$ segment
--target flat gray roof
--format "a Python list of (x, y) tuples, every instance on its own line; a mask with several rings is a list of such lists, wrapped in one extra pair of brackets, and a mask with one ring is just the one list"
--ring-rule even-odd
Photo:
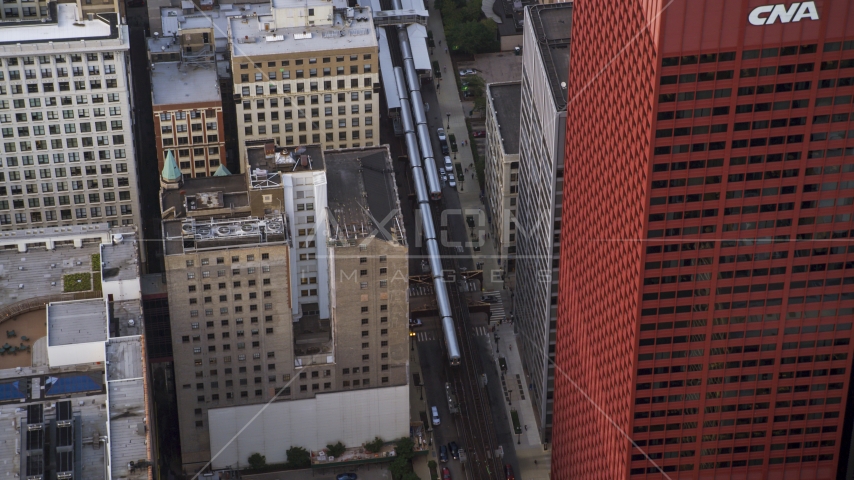
[[(282, 154), (281, 158), (292, 153), (301, 159), (305, 157), (308, 165), (303, 166), (301, 162), (291, 163), (276, 163), (276, 157), (267, 157), (264, 146), (260, 145), (247, 147), (247, 160), (250, 173), (254, 173), (258, 169), (266, 171), (268, 176), (277, 173), (284, 175), (295, 173), (324, 170), (324, 153), (319, 145), (308, 145), (300, 147), (288, 148), (276, 148), (277, 152)], [(276, 183), (276, 179), (269, 179), (270, 182)]]
[[(144, 399), (145, 391), (143, 378), (137, 378), (132, 380), (108, 381), (110, 416), (110, 438), (111, 468), (112, 478), (123, 478), (135, 480), (143, 480), (148, 478), (148, 468), (137, 469), (132, 473), (128, 467), (130, 462), (149, 458), (146, 444), (145, 405)], [(143, 360), (139, 358), (140, 365)]]
[(49, 304), (47, 309), (49, 346), (68, 345), (101, 341), (106, 341), (108, 337), (106, 311), (104, 299), (92, 299), (53, 303)]
[(204, 102), (221, 102), (217, 71), (213, 63), (201, 64), (182, 64), (178, 62), (161, 62), (152, 64), (151, 71), (153, 105), (169, 105), (188, 104)]
[(246, 182), (246, 176), (242, 174), (232, 174), (234, 175), (188, 178), (184, 179), (180, 189), (161, 189), (161, 208), (165, 211), (174, 207), (174, 216), (179, 218), (187, 215), (185, 199), (192, 199), (198, 197), (208, 197), (212, 199), (215, 195), (217, 201), (230, 208), (249, 207), (248, 188)]
[[(342, 241), (371, 234), (376, 230), (376, 235), (387, 241), (393, 240), (390, 235), (392, 228), (401, 229), (403, 225), (399, 213), (389, 216), (393, 212), (399, 212), (398, 196), (395, 185), (394, 169), (387, 149), (383, 147), (376, 148), (341, 150), (329, 150), (325, 152), (328, 199), (327, 203), (330, 217), (330, 236)], [(395, 240), (402, 241), (403, 232), (399, 232)]]
[(94, 19), (90, 20), (84, 16), (78, 20), (77, 3), (58, 3), (55, 7), (55, 20), (13, 23), (8, 21), (2, 24), (3, 34), (0, 38), (0, 44), (31, 43), (45, 43), (49, 41), (71, 41), (87, 39), (118, 38), (118, 30), (115, 25), (110, 24), (116, 21), (116, 14), (95, 14)]
[(141, 301), (137, 299), (108, 302), (108, 314), (110, 322), (110, 328), (111, 336), (116, 337), (122, 337), (134, 335), (139, 335), (144, 333), (144, 327)]
[(571, 30), (573, 5), (571, 2), (540, 5), (536, 5), (528, 8), (528, 28), (533, 28), (538, 41), (538, 46), (546, 69), (554, 99), (559, 111), (565, 110), (567, 101), (567, 89), (562, 88), (560, 84), (568, 82)]
[(130, 462), (149, 458), (146, 445), (145, 406), (144, 400), (146, 393), (143, 367), (144, 358), (140, 336), (110, 339), (106, 344), (107, 376), (110, 414), (111, 472), (113, 478), (123, 478), (143, 480), (147, 478), (147, 469), (137, 469), (132, 473), (128, 467)]
[(521, 82), (499, 84), (493, 83), (487, 86), (495, 111), (496, 123), (499, 127), (502, 144), (505, 154), (519, 154), (520, 123), (521, 103)]
[(91, 257), (99, 253), (99, 243), (83, 243), (82, 248), (76, 248), (72, 245), (57, 245), (53, 251), (42, 248), (33, 248), (23, 254), (15, 249), (0, 249), (0, 305), (6, 306), (33, 298), (51, 295), (61, 295), (63, 291), (63, 277), (68, 274), (92, 272)]
[(101, 245), (101, 258), (103, 274), (103, 281), (119, 281), (135, 279), (139, 277), (138, 252), (138, 244), (136, 235), (126, 233), (121, 235), (122, 239), (119, 243), (117, 235), (113, 237), (113, 243)]
[(141, 337), (137, 336), (129, 336), (131, 337), (112, 338), (105, 344), (107, 365), (107, 374), (108, 382), (120, 380), (136, 379), (143, 377), (143, 354), (142, 350)]
[[(265, 5), (246, 5), (247, 10), (241, 13), (248, 17), (245, 21), (240, 18), (230, 18), (229, 26), (233, 40), (231, 47), (234, 57), (320, 51), (339, 50), (354, 48), (376, 47), (378, 43), (371, 16), (370, 7), (362, 7), (365, 11), (356, 14), (356, 17), (367, 17), (369, 21), (350, 22), (339, 13), (335, 13), (332, 25), (281, 28), (267, 31), (259, 27), (259, 19), (264, 18), (273, 23), (270, 4)], [(283, 36), (282, 40), (268, 41), (266, 37)], [(295, 38), (295, 34), (303, 37), (299, 39)], [(304, 2), (295, 5), (302, 7)]]

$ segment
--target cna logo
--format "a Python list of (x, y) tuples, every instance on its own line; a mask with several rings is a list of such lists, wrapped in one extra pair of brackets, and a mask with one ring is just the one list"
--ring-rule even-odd
[(794, 2), (787, 8), (785, 4), (767, 5), (757, 7), (750, 12), (749, 17), (749, 23), (756, 26), (769, 25), (774, 24), (778, 19), (783, 23), (797, 22), (805, 18), (812, 20), (819, 20), (818, 12), (814, 1), (808, 1), (804, 2)]

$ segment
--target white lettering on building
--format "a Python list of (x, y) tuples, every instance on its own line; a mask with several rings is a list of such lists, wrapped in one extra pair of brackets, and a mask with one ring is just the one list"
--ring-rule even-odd
[(778, 19), (782, 23), (798, 22), (802, 19), (819, 20), (818, 12), (814, 1), (807, 1), (802, 3), (794, 2), (787, 8), (785, 4), (767, 5), (757, 7), (750, 12), (749, 19), (750, 24), (757, 26), (768, 25), (774, 24)]

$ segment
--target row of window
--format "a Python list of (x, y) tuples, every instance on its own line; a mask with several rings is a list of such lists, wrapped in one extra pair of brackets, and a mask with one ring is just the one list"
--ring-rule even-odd
[[(23, 199), (15, 199), (11, 201), (11, 207), (16, 209), (48, 207), (72, 205), (72, 200), (74, 205), (83, 205), (87, 203), (87, 195), (81, 194), (71, 196), (61, 196), (57, 197), (43, 196), (35, 198), (28, 198), (26, 207)], [(103, 195), (104, 202), (111, 202), (116, 200), (115, 192), (103, 192), (101, 193), (92, 193), (88, 195), (88, 203), (93, 204), (101, 204), (101, 195)], [(10, 206), (10, 200), (0, 200), (0, 210), (9, 210)], [(128, 205), (123, 205), (120, 210), (122, 214), (127, 214), (132, 213), (132, 208)], [(120, 200), (129, 202), (130, 198), (129, 192), (120, 192)], [(106, 212), (107, 216), (116, 214), (116, 206), (108, 206)], [(93, 210), (93, 216), (101, 216), (94, 213), (98, 209)]]
[[(24, 122), (50, 120), (59, 120), (59, 115), (57, 109), (50, 109), (46, 111), (46, 116), (41, 112), (32, 110), (43, 107), (57, 107), (57, 97), (48, 97), (44, 99), (44, 106), (41, 98), (30, 98), (26, 102), (22, 99), (16, 99), (12, 101), (13, 108), (25, 108), (32, 113), (29, 120), (26, 113), (16, 113), (13, 119), (17, 122)], [(76, 95), (76, 105), (88, 105), (90, 98), (92, 104), (104, 104), (104, 96), (99, 94), (93, 95)], [(59, 97), (62, 106), (70, 106), (75, 104), (74, 100), (69, 96)], [(11, 114), (0, 114), (0, 123), (10, 123), (13, 118)], [(107, 94), (107, 101), (112, 103), (120, 100), (119, 94)], [(110, 107), (109, 111), (111, 116), (121, 115), (121, 107)], [(74, 118), (74, 110), (63, 110), (63, 118)], [(81, 117), (89, 117), (89, 110), (79, 110)], [(93, 112), (101, 114), (95, 116), (103, 116), (104, 108), (97, 108)]]
[[(254, 94), (259, 96), (268, 95), (288, 94), (292, 93), (292, 85), (289, 81), (279, 85), (270, 83), (255, 85)], [(305, 91), (315, 92), (320, 91), (319, 86), (319, 82), (315, 81), (309, 82), (295, 82), (296, 87), (295, 92), (307, 92)], [(248, 98), (251, 94), (251, 89), (248, 85), (241, 87), (241, 95)], [(333, 90), (333, 86), (332, 81), (323, 81), (323, 91), (328, 91)], [(336, 81), (336, 88), (340, 90), (348, 88), (344, 79)], [(360, 87), (359, 82), (357, 78), (351, 78), (349, 88), (355, 89)], [(372, 87), (372, 82), (371, 78), (363, 78), (362, 87)], [(281, 92), (278, 90), (281, 86)], [(290, 97), (283, 97), (288, 99)]]
[[(783, 57), (787, 56), (815, 54), (818, 50), (818, 44), (806, 44), (783, 47), (771, 47), (763, 49), (754, 49), (742, 51), (742, 60), (747, 60), (761, 58), (774, 58), (779, 56)], [(698, 55), (688, 55), (680, 57), (666, 57), (662, 59), (662, 67), (667, 67), (681, 65), (705, 64), (718, 62), (735, 61), (736, 52), (723, 52)], [(822, 50), (825, 53), (841, 51), (854, 50), (854, 41), (847, 41), (843, 42), (829, 42), (824, 44)]]
[[(8, 86), (8, 92), (12, 94), (33, 94), (42, 92), (44, 93), (71, 91), (71, 86), (73, 82), (75, 91), (98, 90), (104, 88), (119, 88), (118, 79), (109, 79), (99, 80), (89, 80), (88, 83), (84, 80), (70, 82), (42, 83), (40, 91), (39, 84), (15, 85)], [(0, 85), (0, 95), (7, 95), (7, 90), (6, 86)], [(8, 100), (7, 106), (2, 108), (8, 108)]]
[[(276, 61), (270, 61), (266, 62), (266, 66), (269, 68), (280, 66), (285, 67), (291, 65), (291, 60), (281, 60), (279, 65)], [(249, 63), (239, 63), (239, 70), (246, 70), (250, 68)], [(359, 55), (355, 54), (351, 54), (349, 57), (349, 61), (359, 61)], [(318, 64), (318, 59), (316, 58), (307, 58), (307, 64)], [(263, 68), (263, 62), (253, 62), (253, 68), (258, 69)], [(335, 57), (335, 62), (340, 63), (345, 61), (345, 56), (341, 55)], [(322, 57), (321, 62), (325, 64), (333, 62), (332, 61), (331, 57)], [(305, 60), (306, 59), (294, 59), (294, 65), (303, 65)], [(373, 56), (370, 54), (362, 54), (362, 60), (370, 60)]]
[[(358, 141), (361, 137), (361, 131), (357, 130), (350, 131), (350, 139)], [(344, 131), (338, 131), (337, 140), (342, 141), (348, 140), (348, 132)], [(335, 136), (333, 132), (325, 132), (325, 142), (331, 142), (335, 140)], [(374, 138), (373, 129), (366, 129), (364, 135), (365, 140)], [(294, 145), (294, 136), (285, 136), (285, 145)], [(266, 126), (258, 126), (257, 135), (263, 135), (267, 134)], [(312, 143), (316, 144), (321, 142), (320, 134), (312, 134)], [(307, 144), (307, 135), (299, 135), (299, 145)], [(253, 127), (249, 126), (243, 131), (247, 135), (253, 135)], [(273, 125), (271, 133), (280, 133), (279, 125)], [(319, 129), (319, 122), (312, 122), (312, 129)], [(305, 131), (305, 123), (299, 123), (299, 131)], [(372, 146), (374, 142), (367, 142), (365, 146)], [(338, 147), (341, 148), (347, 148), (345, 144)], [(358, 147), (360, 144), (353, 144), (353, 147)]]
[[(24, 126), (16, 129), (9, 127), (0, 129), (3, 138), (25, 138), (30, 136), (30, 127)], [(32, 135), (37, 136), (41, 136), (46, 134), (55, 135), (61, 135), (60, 125), (49, 125), (46, 131), (44, 126), (36, 125), (32, 127)], [(64, 134), (70, 134), (77, 133), (78, 124), (64, 124)], [(104, 132), (108, 131), (106, 120), (101, 122), (95, 122), (95, 132)], [(122, 120), (115, 120), (110, 122), (110, 130), (114, 131), (123, 129)], [(80, 133), (87, 133), (92, 132), (92, 126), (89, 122), (79, 123), (80, 129)]]
[[(256, 71), (250, 81), (250, 74), (246, 73), (240, 73), (240, 83), (259, 82), (265, 82), (274, 81), (280, 78), (286, 80), (291, 78), (291, 69), (279, 69), (279, 71), (272, 71), (262, 72)], [(368, 63), (362, 65), (361, 72), (358, 65), (349, 65), (348, 73), (352, 75), (361, 73), (368, 74), (372, 72), (372, 64)], [(294, 72), (294, 78), (306, 78), (306, 70), (297, 68)], [(322, 67), (321, 72), (323, 77), (333, 76), (332, 67)], [(318, 68), (309, 68), (307, 77), (312, 78), (318, 77)], [(337, 66), (335, 69), (335, 75), (345, 75), (345, 66)]]
[[(40, 74), (40, 78), (45, 79), (56, 77), (69, 77), (69, 69), (66, 67), (56, 67), (55, 69), (51, 68), (42, 68), (38, 71), (34, 69), (27, 69), (23, 70), (23, 78), (20, 71), (11, 69), (6, 72), (0, 69), (0, 81), (6, 80), (7, 73), (9, 81), (31, 80), (38, 79)], [(88, 65), (88, 68), (81, 67), (71, 67), (70, 74), (75, 77), (101, 76), (101, 64)], [(103, 64), (104, 75), (109, 75), (116, 74), (116, 68), (114, 64)]]
[(12, 57), (8, 57), (4, 59), (0, 59), (0, 66), (2, 66), (4, 61), (6, 66), (33, 65), (37, 64), (42, 65), (51, 64), (52, 61), (57, 64), (63, 64), (68, 62), (75, 63), (86, 61), (87, 62), (96, 62), (102, 60), (115, 60), (115, 54), (112, 52), (106, 52), (102, 53), (73, 54), (65, 55), (51, 55)]
[(43, 17), (48, 16), (48, 9), (45, 5), (44, 7), (7, 7), (3, 9), (3, 17), (4, 19), (24, 17), (25, 18), (42, 16)]
[[(88, 218), (102, 218), (101, 207), (92, 207), (87, 210), (86, 208), (78, 208), (74, 209), (74, 216), (72, 216), (72, 209), (60, 210), (58, 217), (55, 211), (35, 212), (31, 212), (28, 219), (27, 214), (23, 213), (18, 213), (14, 214), (14, 224), (26, 224), (30, 222), (55, 221), (59, 219), (65, 221), (69, 221), (75, 219), (80, 220)], [(0, 225), (13, 225), (12, 216), (9, 214), (0, 214)], [(103, 215), (108, 217), (117, 215), (117, 211), (115, 206), (105, 206)], [(130, 206), (121, 206), (121, 215), (129, 215), (133, 213)], [(123, 219), (121, 225), (129, 225), (133, 223), (133, 219)], [(118, 226), (118, 221), (109, 221), (111, 226)]]

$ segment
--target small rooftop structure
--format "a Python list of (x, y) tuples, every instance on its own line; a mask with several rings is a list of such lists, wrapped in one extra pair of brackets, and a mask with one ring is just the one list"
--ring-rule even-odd
[(168, 150), (161, 174), (162, 180), (166, 182), (176, 182), (182, 179), (182, 173), (178, 167), (172, 150)]
[(324, 170), (324, 161), (323, 152), (319, 145), (310, 145), (293, 148), (286, 148), (278, 147), (272, 143), (247, 147), (247, 159), (251, 189), (261, 189), (281, 186), (283, 175)]
[(161, 190), (161, 208), (163, 218), (179, 218), (220, 214), (249, 213), (249, 198), (245, 175), (221, 175), (217, 176), (190, 178), (185, 179), (180, 189)]
[(121, 234), (115, 234), (111, 243), (101, 244), (101, 259), (102, 281), (106, 282), (138, 279), (140, 274), (137, 255), (138, 247), (136, 236), (128, 236)]
[(217, 169), (214, 173), (213, 176), (219, 177), (232, 175), (231, 174), (231, 172), (226, 168), (224, 164), (220, 163), (219, 167)]
[[(67, 41), (72, 42), (83, 40), (114, 39), (119, 38), (118, 16), (114, 13), (105, 13), (95, 14), (91, 19), (81, 16), (78, 11), (76, 3), (58, 3), (50, 2), (49, 7), (49, 18), (37, 21), (7, 22), (2, 23), (3, 33), (0, 37), (0, 45), (10, 45)], [(4, 53), (5, 48), (0, 47), (0, 53)]]
[(152, 95), (154, 109), (167, 105), (174, 105), (208, 103), (221, 103), (221, 97), (217, 72), (214, 63), (205, 63), (183, 64), (179, 62), (161, 62), (152, 64), (151, 69)]
[(533, 28), (540, 54), (545, 66), (555, 104), (560, 112), (565, 110), (568, 96), (566, 85), (568, 78), (573, 3), (565, 3), (545, 4), (528, 7), (528, 28)]
[(519, 150), (521, 103), (521, 82), (511, 82), (507, 83), (493, 83), (487, 85), (487, 95), (490, 99), (494, 109), (495, 122), (499, 127), (502, 147), (505, 154), (518, 154)]
[(393, 164), (386, 146), (362, 149), (332, 150), (325, 152), (325, 156), (328, 186), (329, 234), (332, 240), (343, 245), (349, 245), (349, 241), (373, 235), (384, 240), (405, 243), (405, 236), (395, 181)]

